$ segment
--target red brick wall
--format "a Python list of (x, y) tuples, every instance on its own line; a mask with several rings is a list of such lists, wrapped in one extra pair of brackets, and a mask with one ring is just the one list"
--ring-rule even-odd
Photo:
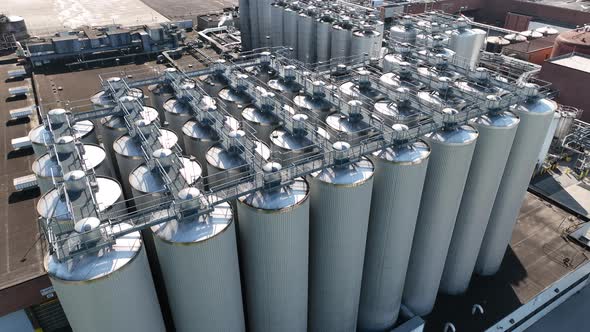
[(554, 64), (550, 62), (545, 62), (539, 75), (540, 78), (546, 81), (552, 82), (554, 88), (560, 92), (556, 100), (556, 101), (562, 104), (572, 106), (584, 110), (582, 117), (582, 121), (590, 122), (590, 100), (585, 93), (581, 93), (584, 87), (590, 86), (590, 74)]

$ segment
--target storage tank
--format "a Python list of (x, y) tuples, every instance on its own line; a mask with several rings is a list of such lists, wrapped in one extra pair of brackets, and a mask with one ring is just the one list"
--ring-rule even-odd
[(571, 133), (571, 129), (575, 119), (577, 115), (576, 112), (568, 111), (560, 111), (561, 116), (557, 125), (555, 133), (555, 138), (561, 141), (569, 134)]
[(370, 25), (364, 25), (360, 28), (352, 31), (351, 46), (350, 56), (359, 56), (367, 54), (369, 59), (374, 58), (379, 58), (381, 49), (382, 42), (383, 36)]
[[(263, 83), (267, 83), (268, 81), (277, 77), (277, 72), (270, 64), (271, 56), (271, 52), (260, 52), (260, 55), (259, 59), (261, 63), (259, 65), (245, 68), (244, 69), (247, 74), (252, 76), (254, 79)], [(245, 79), (249, 76), (239, 73), (241, 74), (237, 74), (238, 80), (238, 90), (245, 90), (247, 87), (239, 87), (244, 83), (240, 82), (240, 78)]]
[[(143, 163), (130, 173), (128, 181), (129, 181), (135, 206), (138, 209), (149, 207), (156, 200), (164, 197), (168, 191), (158, 168), (155, 164), (151, 167)], [(200, 164), (191, 158), (181, 157), (182, 167), (179, 167), (181, 175), (189, 186), (193, 186), (201, 177), (202, 173)], [(168, 149), (159, 149), (153, 152), (154, 158), (158, 159), (163, 167), (167, 169), (170, 165), (169, 161), (172, 151)]]
[(544, 36), (549, 36), (556, 35), (560, 32), (556, 29), (548, 26), (543, 26), (545, 27), (540, 27), (534, 30), (536, 32), (540, 33)]
[(320, 126), (324, 127), (327, 116), (335, 111), (331, 104), (325, 98), (325, 83), (321, 81), (313, 81), (312, 95), (305, 94), (301, 94), (294, 97), (293, 101), (298, 111), (298, 112), (306, 114)]
[(284, 11), (283, 18), (284, 22), (283, 29), (283, 46), (289, 47), (293, 49), (292, 53), (293, 57), (297, 57), (297, 49), (298, 35), (297, 26), (298, 28), (297, 20), (298, 22), (299, 3), (296, 1), (290, 3)]
[(383, 149), (372, 154), (371, 159), (375, 165), (374, 183), (371, 201), (371, 209), (366, 247), (358, 320), (358, 331), (387, 330), (393, 326), (397, 319), (401, 304), (402, 295), (410, 253), (430, 152), (429, 146), (424, 141), (408, 142), (403, 140), (403, 134), (409, 129), (406, 125), (396, 125), (392, 128), (401, 134), (395, 145)]
[[(316, 14), (317, 8), (314, 6), (309, 6), (300, 12), (297, 21), (298, 38), (297, 45), (297, 59), (304, 63), (315, 63), (315, 54), (316, 46), (315, 42), (316, 30)], [(324, 48), (324, 45), (320, 46)]]
[(296, 178), (288, 186), (280, 187), (280, 163), (267, 163), (264, 168), (264, 175), (267, 188), (241, 197), (238, 202), (240, 264), (242, 269), (242, 274), (245, 296), (248, 330), (260, 332), (281, 331), (303, 331), (307, 330), (308, 284), (309, 222), (309, 184), (302, 178)]
[(346, 16), (341, 16), (337, 21), (332, 27), (331, 34), (331, 41), (330, 45), (331, 49), (330, 54), (331, 59), (337, 59), (332, 61), (338, 61), (338, 58), (342, 58), (350, 56), (351, 52), (352, 34), (352, 26), (350, 23), (350, 18)]
[(258, 16), (251, 16), (253, 17), (257, 17), (258, 21), (259, 32), (259, 47), (267, 47), (271, 46), (271, 6), (272, 0), (258, 0), (256, 5), (258, 12)]
[(286, 3), (280, 0), (271, 4), (271, 46), (283, 46), (284, 42), (283, 41), (283, 37), (284, 17), (283, 19), (285, 8)]
[(112, 173), (111, 168), (106, 157), (106, 153), (104, 149), (97, 145), (91, 144), (83, 144), (77, 152), (75, 147), (74, 138), (70, 136), (62, 136), (57, 141), (55, 146), (58, 154), (48, 152), (35, 160), (32, 165), (32, 170), (37, 179), (37, 183), (42, 194), (54, 188), (54, 180), (58, 183), (63, 181), (62, 169), (58, 163), (58, 157), (62, 164), (73, 165), (77, 154), (80, 153), (84, 167), (87, 171), (92, 171), (97, 175), (111, 177)]
[(520, 91), (528, 98), (512, 110), (520, 118), (520, 122), (493, 207), (480, 251), (478, 256), (475, 270), (478, 274), (486, 276), (495, 274), (499, 269), (511, 237), (513, 229), (527, 189), (544, 137), (547, 132), (557, 107), (555, 102), (544, 98), (539, 94), (538, 86), (526, 82)]
[[(36, 205), (37, 213), (42, 217), (46, 219), (55, 218), (54, 229), (57, 232), (64, 232), (74, 230), (74, 221), (70, 212), (68, 206), (88, 206), (90, 198), (85, 195), (79, 195), (80, 189), (74, 187), (66, 182), (81, 184), (81, 181), (86, 181), (85, 174), (82, 170), (76, 170), (65, 174), (63, 178), (68, 195), (68, 200), (63, 193), (64, 189), (60, 188), (51, 189), (40, 198)], [(99, 176), (96, 179), (96, 188), (94, 192), (94, 199), (96, 200), (99, 212), (105, 215), (112, 216), (117, 216), (126, 213), (126, 206), (122, 203), (123, 197), (123, 193), (121, 187), (117, 181), (111, 178)]]
[[(100, 91), (91, 96), (90, 99), (94, 110), (99, 109), (108, 108), (116, 106), (116, 101), (109, 91)], [(124, 84), (123, 80), (119, 77), (111, 77), (107, 79), (107, 84), (113, 87), (117, 91), (123, 88)], [(138, 88), (131, 88), (126, 95), (137, 98), (142, 102), (144, 98), (144, 94), (142, 90)]]
[[(147, 258), (139, 232), (135, 231), (115, 239), (113, 245), (61, 262), (49, 255), (45, 257), (44, 265), (70, 325), (74, 331), (148, 331), (158, 332), (166, 330), (164, 324)], [(76, 224), (76, 231), (69, 236), (74, 239), (86, 236), (92, 240), (101, 236), (99, 226), (101, 220), (92, 217), (79, 220)], [(103, 226), (113, 232), (123, 232), (130, 229), (132, 225), (120, 223), (110, 226)]]
[(400, 87), (409, 89), (414, 91), (423, 89), (425, 85), (413, 77), (409, 69), (411, 64), (406, 62), (402, 62), (400, 68), (394, 72), (390, 72), (383, 74), (380, 78), (380, 83), (386, 87), (390, 89), (394, 89)]
[[(228, 133), (230, 149), (226, 149), (220, 144), (215, 144), (207, 151), (206, 158), (207, 164), (208, 184), (212, 187), (224, 185), (237, 180), (246, 175), (250, 167), (247, 161), (247, 152), (242, 151), (241, 144), (243, 144), (245, 139), (245, 132), (241, 130), (238, 130)], [(270, 150), (266, 144), (258, 141), (254, 141), (256, 148), (255, 152), (265, 160), (270, 159)]]
[(323, 14), (322, 14), (316, 23), (316, 27), (315, 44), (319, 46), (315, 48), (316, 54), (316, 62), (326, 62), (330, 60), (331, 56), (331, 36), (332, 26), (334, 22), (334, 17), (328, 12)]
[(235, 88), (229, 86), (219, 91), (218, 96), (226, 110), (230, 115), (237, 119), (241, 119), (241, 114), (245, 106), (249, 105), (252, 101), (251, 97), (245, 92), (247, 88), (247, 82), (248, 76), (244, 74), (237, 74), (237, 84)]
[(261, 40), (262, 36), (261, 35), (261, 29), (260, 22), (261, 18), (259, 16), (259, 9), (258, 7), (263, 5), (263, 1), (259, 0), (249, 0), (248, 7), (249, 13), (247, 14), (249, 18), (251, 35), (251, 45), (252, 49), (256, 49), (262, 47)]
[(289, 65), (284, 67), (285, 71), (283, 77), (276, 79), (270, 80), (267, 84), (274, 92), (285, 97), (289, 100), (292, 100), (300, 91), (302, 87), (296, 82), (296, 67)]
[(362, 104), (359, 100), (352, 100), (348, 102), (348, 115), (340, 112), (329, 115), (326, 119), (327, 127), (328, 131), (332, 137), (339, 141), (346, 141), (352, 143), (356, 143), (365, 138), (370, 133), (372, 128), (368, 122), (367, 124), (368, 119), (364, 119), (360, 109)]
[(283, 127), (276, 129), (269, 135), (270, 143), (273, 159), (280, 163), (282, 165), (289, 166), (293, 163), (297, 162), (304, 156), (309, 156), (309, 154), (313, 152), (315, 144), (312, 140), (311, 135), (306, 128), (306, 124), (308, 121), (308, 117), (303, 114), (297, 114), (292, 117), (293, 129), (291, 133)]
[[(165, 102), (164, 107), (165, 110), (166, 120), (169, 123), (168, 128), (174, 132), (179, 136), (182, 132), (182, 128), (187, 121), (193, 116), (193, 112), (189, 104), (183, 100), (179, 100), (175, 98), (172, 98)], [(216, 103), (214, 99), (208, 96), (204, 96), (199, 103), (207, 108), (210, 107), (216, 107)], [(178, 144), (184, 151), (184, 143), (181, 139)]]
[(455, 22), (456, 30), (452, 31), (450, 39), (449, 48), (455, 52), (455, 56), (460, 67), (464, 68), (473, 69), (478, 61), (479, 59), (480, 51), (484, 43), (486, 35), (487, 35), (485, 31), (478, 29), (470, 29), (465, 19), (460, 18)]
[(249, 0), (239, 0), (239, 21), (240, 27), (239, 25), (240, 32), (242, 51), (248, 51), (252, 49), (252, 35), (250, 18), (249, 9)]
[(562, 55), (572, 53), (574, 52), (582, 54), (590, 55), (590, 27), (588, 26), (561, 33), (556, 37), (551, 57), (552, 58)]
[(399, 25), (395, 25), (390, 28), (390, 38), (396, 42), (400, 43), (404, 43), (413, 44), (416, 42), (417, 30), (414, 28), (411, 16), (404, 16), (399, 20)]
[[(269, 105), (265, 105), (261, 108), (251, 105), (244, 109), (241, 116), (246, 123), (257, 132), (253, 133), (259, 140), (268, 144), (270, 141), (270, 135), (274, 129), (276, 129), (280, 124), (280, 119), (273, 112)], [(268, 93), (270, 98), (274, 97), (274, 93)]]
[[(40, 157), (47, 152), (48, 147), (54, 143), (54, 139), (52, 131), (44, 125), (39, 125), (31, 130), (28, 135), (31, 142), (34, 153), (36, 157)], [(83, 143), (94, 144), (98, 143), (94, 125), (91, 121), (85, 120), (74, 123), (70, 129), (65, 132), (81, 141)], [(55, 131), (58, 127), (67, 126), (67, 112), (63, 109), (53, 109), (48, 112), (48, 116), (52, 126)]]
[(508, 34), (504, 36), (504, 39), (508, 40), (511, 44), (513, 44), (527, 41), (527, 38), (524, 36), (520, 34)]
[(365, 158), (353, 163), (348, 159), (349, 143), (338, 142), (333, 145), (336, 166), (310, 174), (309, 179), (310, 184), (309, 295), (309, 314), (308, 331), (356, 331), (357, 319), (370, 208), (373, 184), (374, 164)]
[[(102, 135), (101, 140), (103, 146), (107, 152), (107, 156), (112, 164), (115, 174), (121, 179), (117, 162), (115, 151), (113, 147), (114, 142), (120, 137), (128, 132), (124, 117), (120, 116), (110, 116), (110, 115), (100, 119), (101, 125), (101, 131)], [(142, 111), (140, 112), (140, 116), (147, 121), (151, 123), (157, 120), (159, 116), (159, 114), (155, 108), (144, 106)], [(129, 103), (133, 102), (133, 99), (128, 97), (122, 97), (122, 103)]]
[(496, 53), (501, 53), (504, 46), (510, 45), (510, 41), (503, 38), (504, 37), (493, 36), (491, 37), (487, 37), (486, 40), (486, 50), (487, 52)]
[(215, 206), (211, 212), (200, 216), (189, 213), (198, 211), (201, 207), (195, 199), (201, 195), (198, 189), (191, 187), (179, 191), (178, 203), (187, 216), (181, 219), (174, 219), (151, 227), (157, 254), (176, 331), (195, 331), (195, 326), (204, 331), (245, 331), (245, 326), (236, 237), (236, 228), (231, 207), (228, 203), (222, 203)]
[(519, 120), (513, 113), (499, 108), (500, 98), (491, 94), (487, 99), (487, 106), (490, 112), (470, 122), (473, 127), (477, 129), (479, 133), (468, 176), (456, 221), (441, 281), (440, 290), (447, 294), (456, 295), (464, 293), (467, 289), (474, 269), (480, 247), (502, 176), (518, 126)]
[(561, 112), (557, 111), (555, 112), (547, 133), (543, 141), (542, 147), (537, 159), (537, 169), (541, 167), (546, 159), (550, 148), (554, 138), (556, 134), (556, 130), (560, 121), (561, 117)]
[(391, 126), (395, 124), (403, 124), (411, 126), (417, 123), (421, 117), (421, 112), (413, 107), (410, 100), (410, 90), (402, 87), (395, 89), (395, 100), (383, 99), (374, 104), (374, 109), (373, 116), (379, 119), (388, 126)]
[(0, 34), (8, 34), (8, 35), (12, 34), (17, 41), (20, 41), (29, 38), (29, 36), (24, 18), (19, 16), (13, 15), (8, 16), (0, 15)]
[(525, 31), (523, 31), (518, 34), (525, 36), (528, 40), (530, 40), (537, 39), (543, 37), (543, 34), (535, 31), (529, 30)]
[(354, 81), (348, 81), (339, 86), (339, 91), (346, 102), (353, 99), (358, 99), (364, 97), (368, 98), (372, 100), (377, 100), (384, 97), (383, 96), (380, 91), (375, 88), (372, 83), (370, 79), (370, 71), (363, 69), (357, 71), (358, 79)]
[[(213, 66), (216, 67), (213, 74), (198, 77), (201, 83), (203, 83), (202, 87), (205, 92), (210, 96), (217, 96), (222, 89), (228, 86), (228, 81), (224, 74), (224, 69), (226, 65), (226, 61), (223, 59), (218, 59)], [(254, 31), (257, 31), (252, 28), (253, 36), (254, 39)], [(252, 48), (255, 48), (254, 43)], [(252, 3), (249, 4), (252, 5)]]
[(426, 135), (425, 138), (431, 147), (430, 165), (427, 172), (412, 247), (403, 297), (403, 303), (418, 315), (425, 315), (431, 312), (435, 302), (454, 226), (475, 147), (478, 134), (474, 128), (468, 125), (458, 125), (453, 122), (453, 116), (458, 112), (453, 109), (446, 109), (442, 112), (446, 122), (445, 128)]
[[(144, 153), (140, 143), (140, 138), (135, 139), (126, 134), (116, 140), (113, 145), (116, 156), (117, 163), (121, 177), (121, 181), (125, 194), (128, 199), (132, 198), (131, 188), (129, 182), (129, 175), (139, 165), (144, 162)], [(143, 135), (159, 135), (158, 140), (162, 146), (162, 148), (171, 149), (178, 143), (178, 136), (172, 131), (165, 129), (159, 129), (159, 132), (147, 132)], [(143, 124), (144, 128), (147, 125)]]
[[(164, 106), (167, 100), (175, 97), (174, 90), (170, 84), (166, 82), (154, 84), (148, 86), (148, 92), (150, 99), (150, 106), (154, 108), (158, 111), (159, 118), (162, 125), (166, 119), (166, 114)], [(172, 68), (167, 68), (163, 71), (172, 73), (176, 72), (176, 69)]]

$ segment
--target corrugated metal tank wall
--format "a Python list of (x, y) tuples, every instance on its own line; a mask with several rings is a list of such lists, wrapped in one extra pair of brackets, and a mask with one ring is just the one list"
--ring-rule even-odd
[(273, 3), (271, 9), (271, 46), (283, 46), (283, 29), (284, 21), (283, 17), (284, 13), (284, 5), (281, 3)]
[(305, 180), (299, 178), (287, 188), (260, 191), (240, 198), (238, 202), (240, 264), (243, 274), (248, 330), (257, 332), (278, 331), (305, 331), (307, 327), (308, 283), (309, 212), (308, 185)]
[(446, 128), (425, 136), (432, 149), (428, 171), (426, 177), (409, 263), (403, 297), (403, 301), (416, 315), (427, 315), (433, 308), (437, 294), (447, 252), (449, 247), (456, 218), (474, 150), (477, 137), (477, 131), (468, 125)]
[(249, 11), (250, 13), (249, 4), (249, 0), (239, 0), (239, 5), (240, 17), (239, 17), (241, 41), (242, 49), (245, 51), (252, 49), (252, 34), (250, 24), (250, 18)]
[(470, 122), (478, 130), (479, 134), (469, 173), (455, 225), (450, 247), (447, 256), (441, 283), (441, 291), (450, 294), (461, 294), (467, 290), (475, 265), (485, 230), (500, 183), (518, 126), (519, 120), (512, 112), (495, 112), (483, 116)]
[[(531, 98), (526, 102), (517, 106), (513, 110), (516, 115), (520, 117), (520, 122), (496, 198), (478, 257), (475, 269), (477, 273), (485, 276), (495, 274), (499, 269), (507, 247), (535, 165), (538, 155), (554, 114), (557, 109), (557, 104), (551, 100), (535, 98)], [(526, 85), (523, 89), (535, 89)]]
[(400, 308), (404, 283), (420, 201), (430, 153), (430, 149), (425, 142), (417, 142), (412, 144), (390, 148), (374, 153), (372, 157), (375, 167), (374, 184), (364, 266), (358, 321), (358, 331), (386, 330), (395, 323)]
[[(68, 268), (69, 263), (58, 263), (48, 256), (45, 261), (45, 267), (48, 271), (50, 279), (70, 324), (74, 331), (96, 332), (109, 331), (121, 332), (132, 331), (161, 332), (165, 329), (149, 267), (147, 257), (138, 232), (134, 232), (117, 240), (115, 247), (122, 247), (121, 249), (108, 251), (103, 250), (96, 254), (85, 256), (76, 264), (73, 270)], [(103, 274), (96, 271), (103, 271), (106, 266), (113, 271)], [(93, 279), (86, 279), (91, 275)]]
[[(152, 227), (155, 246), (162, 273), (176, 331), (245, 331), (245, 327), (236, 238), (236, 230), (231, 207), (227, 202), (216, 206), (212, 212), (199, 218), (185, 219), (180, 221), (174, 220)], [(185, 196), (187, 200), (198, 196), (198, 190), (191, 187), (197, 194)], [(182, 199), (178, 202), (183, 205)]]
[(309, 293), (309, 314), (308, 331), (356, 331), (366, 239), (369, 217), (374, 168), (372, 162), (365, 159), (350, 165), (335, 167), (323, 170), (310, 176), (310, 240)]

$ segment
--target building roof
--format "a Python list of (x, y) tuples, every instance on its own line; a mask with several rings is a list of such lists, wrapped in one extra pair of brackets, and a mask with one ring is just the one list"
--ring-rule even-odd
[(554, 58), (549, 60), (553, 64), (584, 72), (590, 73), (590, 56), (576, 53), (572, 53), (564, 56)]
[(547, 37), (541, 38), (509, 45), (504, 47), (504, 53), (509, 54), (510, 52), (525, 53), (532, 53), (541, 50), (547, 49), (553, 47), (556, 36), (549, 36)]

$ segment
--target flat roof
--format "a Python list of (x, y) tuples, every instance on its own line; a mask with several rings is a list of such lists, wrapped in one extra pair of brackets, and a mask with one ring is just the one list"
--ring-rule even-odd
[(590, 57), (584, 56), (575, 53), (565, 57), (560, 57), (549, 60), (552, 63), (561, 66), (588, 73), (590, 73)]
[[(453, 323), (458, 331), (484, 331), (532, 299), (561, 278), (588, 262), (588, 251), (563, 236), (569, 229), (579, 224), (579, 220), (565, 211), (530, 193), (527, 193), (512, 235), (512, 239), (499, 272), (493, 277), (483, 277), (475, 275), (467, 292), (461, 296), (439, 295), (433, 312), (425, 318), (426, 324), (424, 332), (441, 332), (447, 322)], [(484, 310), (484, 315), (471, 315), (473, 304), (480, 304)]]
[(554, 44), (556, 36), (549, 36), (545, 37), (513, 44), (504, 47), (506, 54), (508, 50), (509, 51), (524, 53), (530, 53), (541, 50), (545, 49), (552, 48)]

